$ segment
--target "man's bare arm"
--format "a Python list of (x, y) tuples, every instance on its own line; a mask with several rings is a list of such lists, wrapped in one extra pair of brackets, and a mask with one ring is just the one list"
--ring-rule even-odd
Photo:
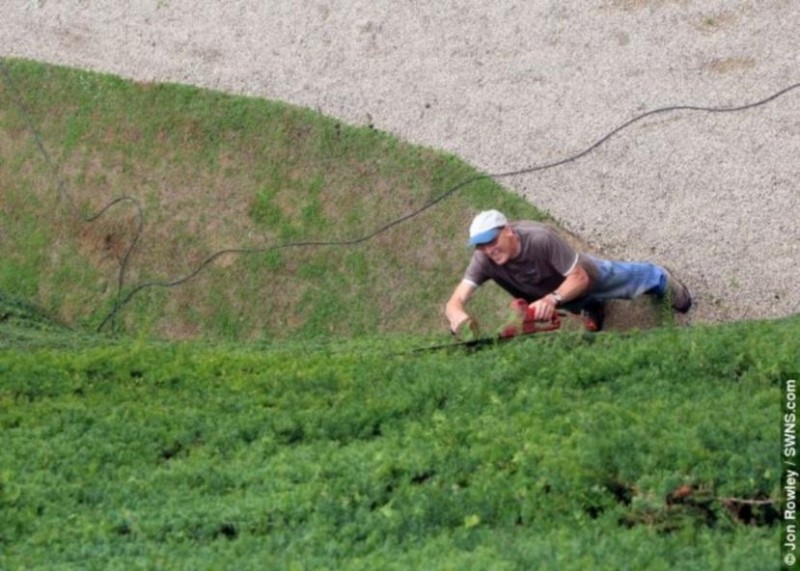
[[(587, 272), (580, 264), (576, 264), (574, 268), (566, 275), (565, 279), (555, 292), (562, 302), (567, 302), (580, 297), (586, 293), (591, 288), (591, 280)], [(533, 302), (530, 306), (535, 309), (537, 319), (543, 320), (547, 320), (551, 319), (556, 309), (558, 301), (555, 296), (551, 293)]]
[(463, 279), (459, 284), (454, 291), (447, 303), (445, 309), (446, 318), (448, 319), (451, 331), (456, 332), (459, 326), (467, 320), (471, 318), (466, 310), (466, 306), (477, 286)]

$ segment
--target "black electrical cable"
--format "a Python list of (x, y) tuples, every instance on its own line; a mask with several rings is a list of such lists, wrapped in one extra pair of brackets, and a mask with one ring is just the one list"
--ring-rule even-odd
[[(466, 186), (482, 180), (507, 178), (529, 174), (566, 165), (579, 160), (589, 154), (625, 129), (649, 117), (683, 111), (713, 113), (724, 113), (739, 112), (762, 106), (800, 87), (799, 81), (761, 100), (737, 106), (723, 107), (713, 107), (689, 105), (676, 105), (659, 108), (642, 113), (621, 124), (581, 151), (563, 159), (507, 172), (479, 175), (466, 179), (445, 191), (421, 207), (383, 225), (365, 235), (351, 239), (332, 241), (301, 241), (260, 248), (236, 248), (220, 250), (210, 255), (188, 274), (170, 281), (153, 281), (141, 283), (135, 286), (123, 297), (124, 277), (131, 254), (143, 231), (144, 217), (141, 205), (136, 198), (128, 196), (117, 198), (92, 216), (83, 220), (88, 223), (96, 220), (112, 207), (122, 202), (131, 202), (137, 209), (138, 224), (136, 233), (120, 264), (117, 288), (117, 299), (113, 308), (96, 329), (100, 331), (141, 291), (151, 288), (172, 288), (190, 281), (221, 256), (229, 254), (239, 255), (260, 254), (291, 248), (324, 247), (347, 247), (362, 243), (429, 210)], [(66, 184), (59, 174), (57, 166), (48, 153), (40, 135), (21, 97), (15, 87), (14, 81), (4, 59), (0, 57), (0, 68), (20, 110), (25, 117), (37, 147), (56, 180), (59, 193), (75, 208), (66, 190)]]
[(660, 108), (643, 113), (622, 124), (579, 153), (554, 162), (502, 173), (478, 175), (465, 180), (452, 187), (419, 208), (378, 228), (370, 233), (354, 239), (335, 241), (318, 241), (296, 242), (265, 248), (253, 249), (230, 249), (218, 251), (210, 256), (190, 273), (183, 277), (170, 282), (149, 282), (141, 284), (133, 288), (101, 325), (99, 329), (123, 306), (127, 304), (138, 292), (146, 288), (157, 287), (170, 288), (189, 281), (220, 256), (227, 254), (243, 254), (264, 253), (284, 249), (301, 247), (342, 247), (356, 245), (367, 241), (384, 232), (425, 212), (466, 186), (485, 179), (498, 179), (528, 174), (565, 165), (578, 160), (590, 153), (617, 134), (630, 126), (651, 116), (680, 111), (689, 111), (715, 113), (739, 112), (764, 105), (799, 87), (800, 83), (795, 83), (759, 101), (734, 107), (710, 107), (679, 105)]

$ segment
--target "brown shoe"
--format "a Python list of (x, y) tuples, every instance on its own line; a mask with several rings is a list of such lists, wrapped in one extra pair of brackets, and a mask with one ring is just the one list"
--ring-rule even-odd
[(684, 313), (688, 312), (692, 305), (692, 297), (687, 287), (680, 280), (676, 278), (673, 272), (669, 268), (663, 267), (667, 280), (664, 296), (670, 303), (673, 309), (680, 313)]

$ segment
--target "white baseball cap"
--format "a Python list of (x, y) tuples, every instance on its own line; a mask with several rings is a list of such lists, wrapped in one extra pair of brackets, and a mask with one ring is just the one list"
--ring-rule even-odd
[(507, 225), (508, 221), (505, 215), (496, 210), (488, 210), (480, 213), (474, 218), (470, 226), (469, 233), (470, 237), (468, 245), (475, 246), (488, 243), (494, 240), (499, 233), (501, 228)]

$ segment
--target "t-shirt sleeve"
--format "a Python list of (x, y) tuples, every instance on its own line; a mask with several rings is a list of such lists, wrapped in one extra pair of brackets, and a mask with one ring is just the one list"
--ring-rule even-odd
[(487, 269), (487, 262), (486, 260), (479, 251), (475, 251), (472, 256), (471, 260), (465, 272), (463, 279), (476, 287), (480, 287), (484, 283), (490, 278)]
[(574, 269), (578, 262), (579, 256), (577, 252), (552, 230), (547, 233), (546, 246), (549, 262), (554, 269), (563, 276), (565, 276)]

